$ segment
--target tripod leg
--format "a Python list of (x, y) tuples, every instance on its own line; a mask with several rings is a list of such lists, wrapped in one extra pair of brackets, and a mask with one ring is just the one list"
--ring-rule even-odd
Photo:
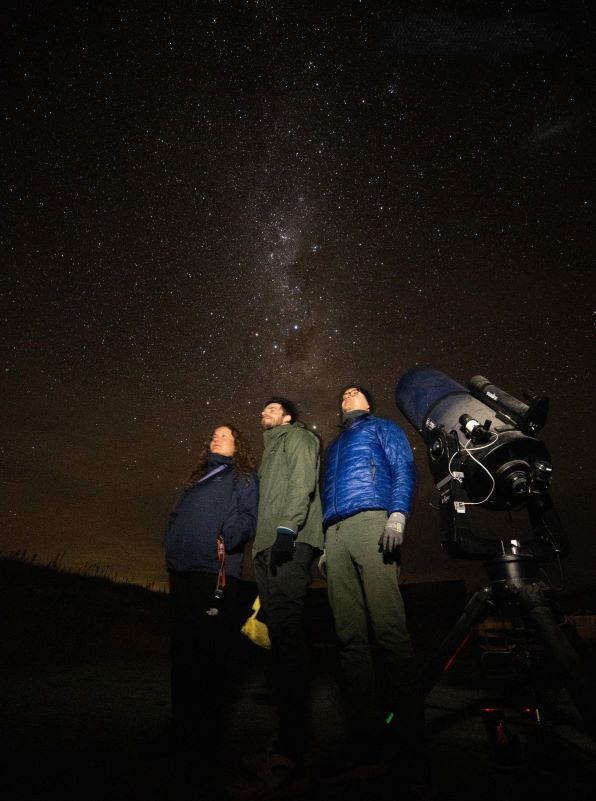
[(472, 627), (478, 623), (486, 617), (491, 601), (492, 592), (490, 587), (484, 587), (476, 592), (468, 602), (456, 624), (442, 641), (437, 650), (426, 662), (422, 670), (422, 684), (424, 696), (428, 694), (444, 672), (449, 669), (468, 640)]
[(565, 685), (575, 704), (591, 736), (596, 737), (596, 686), (586, 666), (564, 632), (562, 622), (555, 613), (545, 585), (539, 582), (525, 585), (518, 588), (519, 598), (525, 615), (541, 637), (545, 646), (561, 670), (565, 678)]

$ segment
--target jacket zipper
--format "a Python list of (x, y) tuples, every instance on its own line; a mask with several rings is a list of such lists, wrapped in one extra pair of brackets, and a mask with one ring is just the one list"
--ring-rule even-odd
[(338, 469), (340, 461), (341, 439), (341, 435), (338, 441), (336, 464), (335, 468), (334, 487), (334, 495), (333, 502), (334, 512), (334, 516), (337, 516), (337, 483)]

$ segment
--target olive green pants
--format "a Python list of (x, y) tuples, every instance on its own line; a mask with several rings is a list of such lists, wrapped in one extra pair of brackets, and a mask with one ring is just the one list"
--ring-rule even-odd
[(424, 727), (422, 697), (420, 692), (418, 671), (406, 625), (405, 609), (398, 583), (399, 567), (395, 560), (389, 560), (380, 552), (378, 543), (388, 515), (383, 511), (367, 511), (355, 515), (329, 527), (326, 533), (326, 552), (328, 591), (340, 647), (340, 658), (347, 699), (347, 709), (352, 741), (357, 746), (376, 748), (387, 716), (392, 712), (401, 719), (412, 743), (420, 738)]

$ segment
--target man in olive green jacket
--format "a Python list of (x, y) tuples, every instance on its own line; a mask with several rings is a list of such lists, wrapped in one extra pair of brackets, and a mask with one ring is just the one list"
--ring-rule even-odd
[(304, 603), (310, 579), (311, 565), (323, 547), (322, 513), (318, 485), (320, 454), (319, 439), (296, 419), (297, 411), (288, 399), (274, 397), (265, 406), (261, 415), (265, 447), (259, 473), (260, 495), (257, 528), (253, 549), (255, 574), (262, 606), (265, 613), (272, 646), (273, 669), (279, 709), (279, 727), (276, 741), (266, 763), (260, 772), (267, 784), (281, 784), (301, 769), (306, 743), (309, 668), (308, 647), (304, 626)]

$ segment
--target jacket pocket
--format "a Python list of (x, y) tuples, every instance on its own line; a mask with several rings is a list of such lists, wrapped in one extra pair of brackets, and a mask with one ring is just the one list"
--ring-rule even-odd
[(370, 459), (371, 465), (371, 473), (372, 483), (376, 482), (376, 473), (377, 469), (374, 457), (371, 456), (371, 461)]

